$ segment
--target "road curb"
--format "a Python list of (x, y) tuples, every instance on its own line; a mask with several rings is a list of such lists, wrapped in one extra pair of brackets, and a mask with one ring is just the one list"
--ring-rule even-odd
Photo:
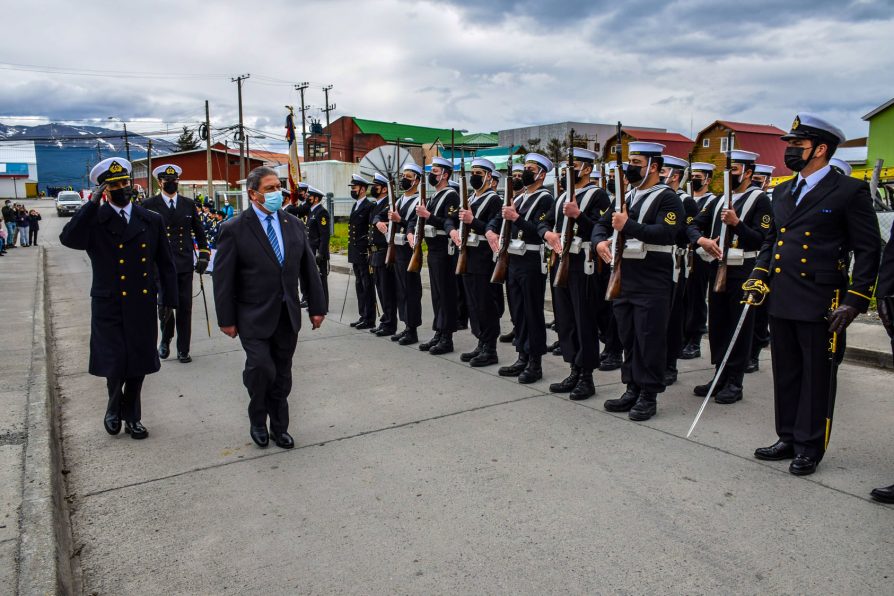
[(890, 352), (886, 352), (853, 346), (847, 346), (844, 355), (844, 361), (851, 363), (887, 369), (894, 369), (894, 361)]
[(68, 594), (73, 592), (72, 573), (70, 559), (72, 549), (70, 526), (61, 473), (61, 452), (52, 350), (47, 340), (51, 336), (46, 277), (46, 250), (41, 245), (38, 257), (38, 276), (33, 315), (32, 361), (28, 393), (22, 510), (20, 515), (21, 533), (18, 555), (18, 594)]

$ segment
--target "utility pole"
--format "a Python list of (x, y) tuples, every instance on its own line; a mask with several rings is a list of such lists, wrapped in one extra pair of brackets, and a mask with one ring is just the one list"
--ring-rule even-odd
[(224, 140), (226, 155), (225, 168), (226, 191), (230, 191), (229, 174), (229, 155), (230, 157), (229, 151), (228, 140)]
[(211, 142), (210, 114), (209, 109), (209, 104), (208, 100), (205, 100), (205, 126), (206, 146), (207, 188), (206, 200), (213, 200), (213, 188), (212, 165)]
[(244, 74), (231, 79), (231, 82), (236, 82), (238, 91), (238, 106), (239, 122), (237, 135), (240, 146), (240, 180), (244, 180), (246, 175), (245, 152), (246, 145), (245, 140), (243, 121), (242, 90), (242, 81), (250, 77), (250, 74)]
[(303, 82), (295, 86), (295, 88), (299, 93), (300, 95), (302, 127), (302, 151), (306, 160), (307, 160), (306, 140), (307, 135), (306, 132), (306, 120), (305, 113), (306, 109), (304, 92), (309, 86), (309, 82)]
[(147, 146), (147, 185), (148, 187), (147, 196), (154, 196), (153, 187), (152, 160), (152, 139), (149, 139)]
[(330, 124), (330, 112), (336, 108), (335, 104), (329, 104), (329, 91), (334, 87), (331, 84), (323, 88), (325, 98), (325, 106), (323, 110), (326, 115), (327, 143), (327, 159), (331, 159), (331, 140), (332, 134), (329, 128)]

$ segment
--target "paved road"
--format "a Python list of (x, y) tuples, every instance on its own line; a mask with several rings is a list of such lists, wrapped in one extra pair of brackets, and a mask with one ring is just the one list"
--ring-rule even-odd
[[(352, 329), (338, 321), (347, 276), (333, 275), (330, 281), (334, 312), (319, 331), (302, 330), (295, 362), (296, 381), (291, 400), (296, 450), (258, 449), (249, 441), (241, 374), (243, 355), (238, 343), (215, 331), (207, 337), (200, 298), (194, 303), (193, 364), (168, 361), (144, 385), (144, 420), (151, 438), (140, 442), (105, 434), (101, 421), (106, 398), (104, 380), (86, 375), (89, 268), (86, 255), (55, 245), (61, 223), (51, 215), (45, 225), (48, 248), (48, 284), (62, 413), (64, 460), (80, 574), (86, 593), (243, 593), (252, 589), (275, 593), (808, 593), (865, 593), (890, 591), (894, 556), (894, 509), (867, 500), (871, 487), (894, 481), (891, 372), (844, 364), (833, 444), (817, 475), (804, 479), (788, 475), (785, 464), (759, 462), (750, 457), (754, 448), (773, 441), (769, 362), (746, 380), (747, 399), (732, 407), (711, 404), (692, 441), (683, 437), (699, 403), (690, 388), (709, 377), (706, 359), (686, 362), (679, 383), (660, 397), (659, 416), (641, 425), (602, 410), (602, 400), (620, 395), (619, 372), (598, 374), (598, 397), (577, 404), (548, 392), (548, 384), (564, 376), (565, 366), (552, 356), (545, 361), (545, 381), (526, 387), (496, 375), (496, 368), (469, 369), (456, 354), (434, 357)], [(466, 333), (458, 335), (457, 350), (470, 349), (474, 340)], [(510, 362), (513, 354), (501, 343), (501, 361)], [(350, 295), (344, 322), (355, 319)]]

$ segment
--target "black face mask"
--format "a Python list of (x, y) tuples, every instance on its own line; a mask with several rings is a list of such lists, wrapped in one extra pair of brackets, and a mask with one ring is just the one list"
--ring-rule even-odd
[(428, 180), (428, 184), (432, 186), (437, 186), (439, 182), (438, 176), (436, 174), (429, 172), (427, 180)]
[(351, 190), (350, 193), (351, 198), (355, 200), (356, 200), (360, 197), (360, 193), (359, 192), (355, 190)]
[(470, 177), (470, 183), (473, 189), (478, 190), (482, 188), (484, 184), (484, 177), (479, 174), (472, 174)]
[(698, 192), (702, 190), (704, 186), (704, 181), (701, 179), (692, 179), (691, 182), (693, 191)]
[(637, 166), (630, 164), (627, 168), (624, 173), (625, 177), (630, 184), (634, 185), (638, 184), (643, 181), (642, 166)]
[(407, 191), (411, 188), (412, 184), (410, 180), (406, 178), (402, 178), (400, 182), (400, 186), (401, 190), (406, 191)]
[(524, 187), (523, 181), (520, 179), (514, 177), (512, 183), (513, 190), (517, 192), (522, 190)]
[(163, 182), (162, 187), (166, 194), (171, 195), (178, 191), (178, 181), (167, 180)]
[(784, 163), (789, 169), (795, 172), (799, 172), (805, 168), (813, 157), (816, 149), (816, 145), (813, 145), (806, 159), (802, 158), (803, 152), (803, 148), (799, 147), (787, 147), (784, 154)]
[(128, 186), (123, 188), (113, 190), (109, 190), (109, 198), (111, 203), (120, 208), (126, 207), (130, 203), (132, 195), (132, 188)]
[(667, 177), (663, 176), (659, 176), (659, 183), (662, 184), (667, 184)]
[(524, 170), (522, 173), (522, 186), (529, 186), (534, 184), (536, 180), (536, 177), (535, 173), (529, 170)]

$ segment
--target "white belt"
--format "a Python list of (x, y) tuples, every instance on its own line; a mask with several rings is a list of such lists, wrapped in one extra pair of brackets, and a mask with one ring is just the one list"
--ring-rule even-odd
[(582, 241), (579, 237), (575, 237), (572, 242), (571, 246), (569, 248), (569, 252), (572, 254), (578, 254), (581, 252), (589, 253), (591, 249), (591, 242), (587, 241), (586, 242)]
[(443, 230), (437, 229), (430, 225), (424, 225), (424, 233), (425, 237), (430, 238), (437, 236), (447, 236), (446, 232)]
[(673, 245), (661, 245), (647, 244), (635, 239), (627, 240), (622, 256), (629, 259), (644, 259), (648, 253), (661, 253), (672, 254), (677, 246)]

